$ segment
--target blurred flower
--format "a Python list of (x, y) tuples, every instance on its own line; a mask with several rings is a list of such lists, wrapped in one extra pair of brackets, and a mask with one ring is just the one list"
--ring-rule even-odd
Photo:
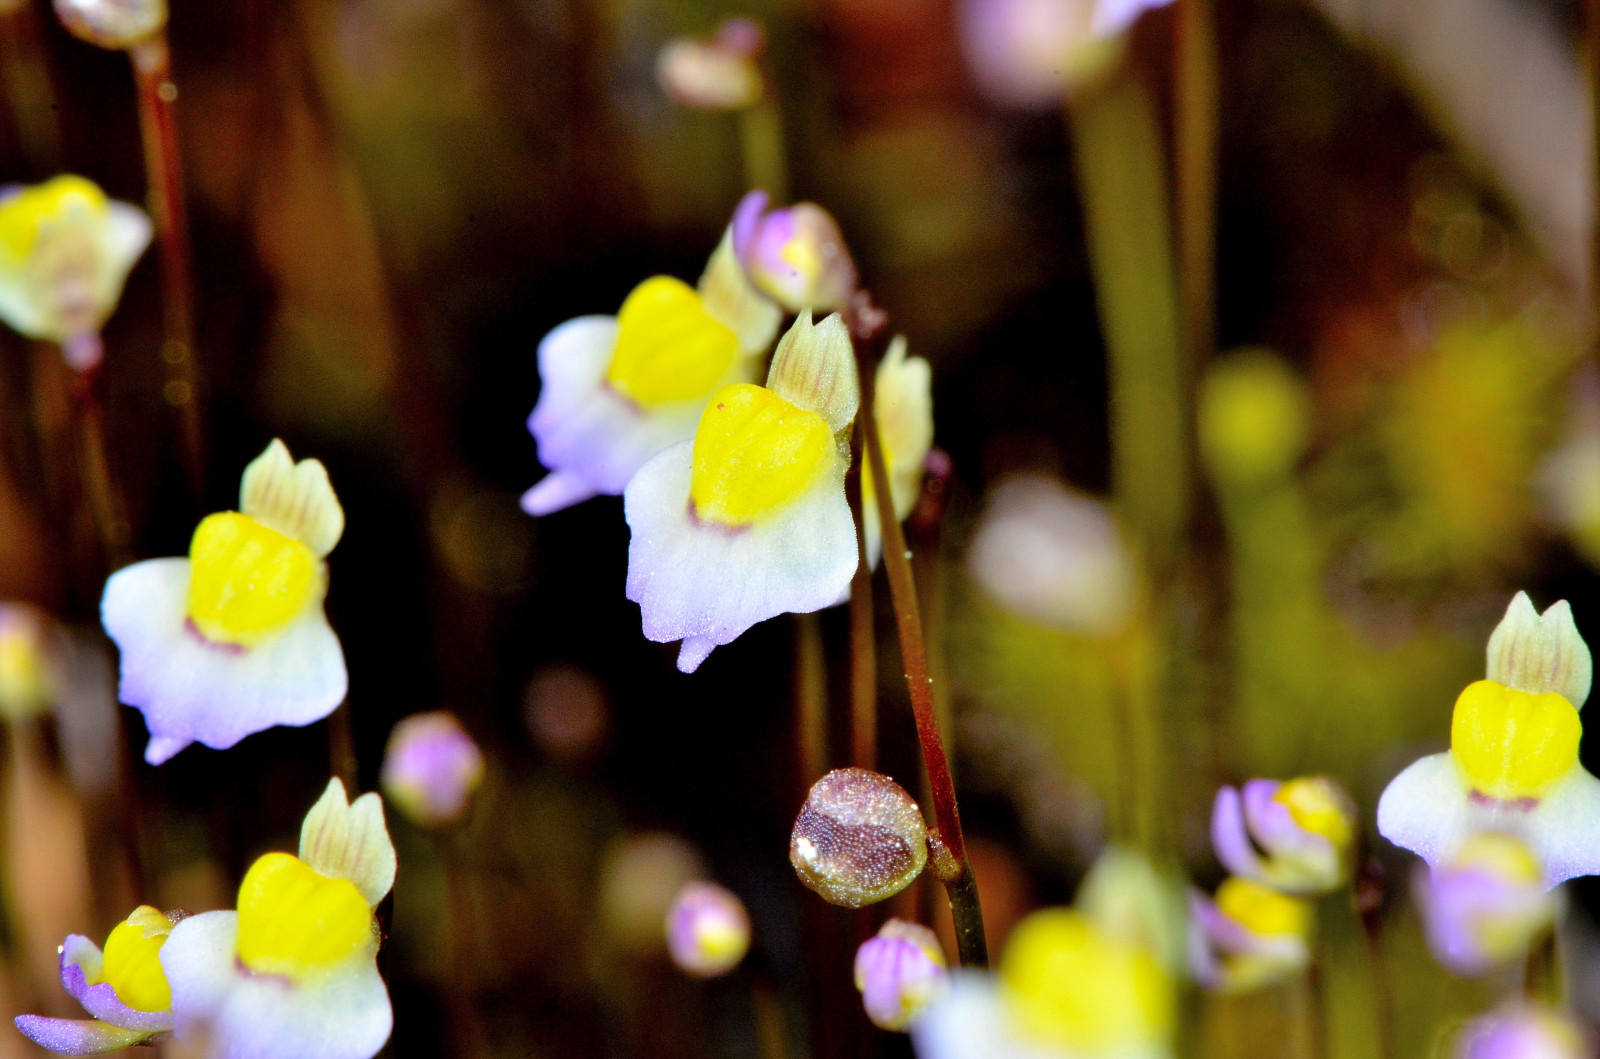
[(1063, 95), (1105, 74), (1122, 55), (1121, 35), (1144, 10), (1162, 6), (1172, 0), (963, 0), (958, 11), (960, 36), (964, 54), (982, 92), (996, 104), (1027, 108), (1041, 108), (1059, 104)]
[(1157, 871), (1142, 853), (1114, 845), (1102, 852), (1081, 884), (1076, 897), (1076, 908), (1108, 936), (1153, 954), (1171, 975), (1183, 973), (1187, 957), (1186, 903), (1181, 883)]
[(716, 646), (729, 643), (755, 623), (785, 612), (811, 612), (831, 605), (841, 598), (858, 564), (854, 524), (842, 485), (850, 458), (845, 436), (859, 405), (859, 386), (850, 338), (837, 314), (813, 325), (810, 312), (803, 312), (777, 347), (765, 387), (741, 383), (720, 388), (706, 407), (692, 441), (684, 441), (652, 458), (627, 485), (624, 511), (631, 531), (626, 595), (641, 606), (644, 635), (657, 642), (682, 641), (677, 667), (692, 673)]
[(27, 604), (0, 603), (0, 718), (13, 722), (48, 711), (57, 695), (57, 679), (50, 656), (50, 630), (46, 616)]
[(1286, 477), (1304, 452), (1310, 436), (1310, 399), (1305, 385), (1281, 359), (1266, 350), (1252, 350), (1223, 357), (1207, 373), (1201, 389), (1198, 418), (1200, 449), (1211, 475), (1221, 483), (1238, 489), (1265, 485)]
[(485, 762), (477, 745), (451, 713), (440, 711), (408, 716), (393, 727), (379, 779), (383, 792), (409, 820), (425, 827), (452, 824), (461, 818), (469, 800), (483, 780)]
[(696, 849), (684, 839), (664, 831), (628, 836), (613, 843), (602, 859), (599, 875), (599, 904), (602, 926), (608, 936), (628, 949), (643, 953), (658, 950), (663, 941), (662, 923), (678, 894), (690, 883), (705, 876), (705, 867)]
[(1312, 926), (1312, 907), (1307, 901), (1283, 894), (1250, 878), (1230, 877), (1219, 887), (1214, 901), (1198, 893), (1191, 894), (1190, 963), (1195, 979), (1208, 990), (1229, 993), (1249, 991), (1284, 980), (1308, 967), (1311, 954), (1309, 939)]
[(167, 0), (54, 0), (54, 7), (58, 18), (69, 31), (82, 40), (100, 47), (115, 50), (127, 49), (148, 39), (164, 29), (168, 17)]
[(256, 860), (240, 886), (237, 911), (210, 912), (185, 919), (174, 928), (159, 956), (171, 988), (175, 1034), (179, 1040), (205, 1039), (213, 1059), (371, 1059), (388, 1039), (392, 1025), (392, 1006), (375, 961), (380, 939), (372, 910), (392, 888), (397, 864), (378, 795), (369, 793), (348, 804), (342, 784), (335, 778), (303, 822), (298, 856), (271, 852)]
[(911, 1030), (919, 1059), (1159, 1059), (1170, 1055), (1176, 1004), (1172, 979), (1151, 952), (1108, 934), (1087, 917), (1068, 909), (1051, 909), (1033, 914), (1017, 926), (1006, 948), (998, 977), (957, 972), (945, 997), (931, 1005)]
[(926, 829), (919, 806), (901, 786), (886, 775), (854, 767), (832, 770), (811, 787), (791, 833), (790, 861), (803, 883), (830, 903), (858, 909), (894, 895), (910, 884), (925, 867), (928, 855)]
[(734, 250), (752, 284), (791, 313), (809, 310), (820, 313), (845, 309), (857, 286), (857, 270), (837, 223), (826, 210), (808, 201), (784, 208), (769, 209), (768, 193), (758, 190), (747, 193), (736, 208), (731, 227)]
[(320, 461), (293, 462), (283, 442), (275, 439), (241, 476), (240, 511), (208, 515), (195, 531), (188, 558), (153, 559), (126, 567), (108, 578), (101, 605), (102, 623), (121, 651), (120, 699), (143, 712), (151, 737), (144, 756), (152, 764), (161, 764), (195, 740), (218, 750), (230, 747), (246, 736), (275, 725), (305, 725), (327, 716), (345, 698), (348, 677), (341, 647), (322, 610), (327, 584), (326, 557), (343, 533), (344, 515)]
[(751, 19), (739, 17), (725, 20), (709, 40), (681, 37), (669, 41), (660, 52), (656, 65), (656, 75), (664, 91), (679, 105), (701, 110), (738, 110), (755, 104), (763, 96), (763, 76), (758, 62), (765, 38), (763, 28)]
[(0, 187), (0, 319), (25, 336), (59, 344), (69, 365), (80, 371), (96, 366), (101, 358), (100, 328), (115, 309), (128, 273), (149, 243), (153, 232), (149, 218), (135, 206), (109, 200), (97, 185), (79, 176), (62, 175), (38, 185)]
[(1545, 458), (1539, 470), (1538, 483), (1557, 524), (1571, 535), (1576, 548), (1592, 566), (1600, 567), (1600, 374), (1591, 369), (1581, 372), (1573, 391), (1566, 434), (1560, 445)]
[[(921, 357), (907, 357), (905, 337), (895, 336), (875, 374), (874, 406), (895, 515), (901, 521), (908, 517), (919, 499), (924, 465), (933, 441), (933, 426), (930, 365)], [(875, 481), (868, 466), (862, 466), (862, 506), (868, 564), (875, 569), (881, 552), (881, 528), (875, 498)]]
[(1557, 1012), (1524, 1004), (1514, 1004), (1473, 1020), (1461, 1031), (1454, 1054), (1455, 1059), (1580, 1059), (1591, 1054), (1581, 1033), (1567, 1017)]
[[(1542, 690), (1521, 690), (1487, 679), (1470, 684), (1457, 699), (1452, 720), (1450, 751), (1421, 758), (1398, 775), (1384, 791), (1378, 806), (1378, 830), (1391, 842), (1418, 854), (1434, 867), (1451, 858), (1469, 837), (1481, 831), (1504, 831), (1524, 840), (1544, 867), (1546, 885), (1553, 886), (1575, 876), (1600, 873), (1600, 783), (1577, 760), (1582, 727), (1578, 712), (1588, 693), (1588, 652), (1566, 612), (1553, 607), (1540, 619), (1529, 621), (1526, 599), (1515, 600), (1490, 643), (1490, 670)], [(1580, 697), (1574, 702), (1551, 688), (1560, 687)]]
[(676, 965), (692, 975), (707, 978), (719, 976), (733, 969), (745, 956), (750, 944), (750, 923), (743, 904), (736, 895), (720, 885), (708, 882), (696, 882), (685, 887), (675, 900), (666, 918), (666, 937), (669, 954)]
[(151, 906), (141, 906), (109, 934), (104, 952), (84, 935), (69, 935), (59, 950), (62, 987), (95, 1018), (83, 1020), (24, 1015), (15, 1017), (17, 1028), (29, 1039), (51, 1051), (68, 1055), (99, 1054), (143, 1042), (173, 1029), (172, 996), (158, 956), (179, 917), (165, 915)]
[(855, 984), (862, 995), (865, 1011), (875, 1026), (888, 1031), (905, 1031), (924, 1009), (948, 988), (949, 976), (946, 959), (936, 935), (925, 926), (899, 919), (889, 919), (877, 934), (858, 948), (854, 966)]
[(1105, 504), (1073, 493), (1053, 478), (1021, 474), (1004, 479), (993, 489), (968, 554), (968, 567), (982, 588), (1008, 608), (1033, 621), (1074, 633), (1103, 637), (1122, 629), (1131, 613), (1136, 595), (1134, 566), (1113, 516)]
[(629, 294), (617, 316), (583, 316), (560, 324), (541, 340), (537, 354), (542, 390), (526, 425), (536, 440), (540, 460), (551, 472), (523, 495), (522, 506), (530, 515), (546, 515), (596, 495), (619, 495), (637, 470), (655, 455), (691, 437), (710, 396), (726, 385), (752, 380), (779, 324), (779, 309), (751, 287), (735, 257), (730, 235), (725, 234), (695, 289), (669, 276), (651, 276)]
[(1334, 780), (1324, 777), (1296, 778), (1286, 783), (1262, 779), (1248, 781), (1241, 792), (1232, 787), (1221, 787), (1214, 802), (1211, 829), (1217, 857), (1230, 872), (1292, 895), (1315, 896), (1332, 892), (1348, 879), (1356, 812), (1349, 798)]
[(1513, 836), (1487, 831), (1468, 839), (1450, 860), (1432, 869), (1418, 867), (1413, 888), (1431, 950), (1442, 965), (1458, 975), (1480, 975), (1524, 956), (1534, 936), (1551, 925), (1555, 910), (1555, 896), (1545, 887), (1541, 867), (1527, 846)]

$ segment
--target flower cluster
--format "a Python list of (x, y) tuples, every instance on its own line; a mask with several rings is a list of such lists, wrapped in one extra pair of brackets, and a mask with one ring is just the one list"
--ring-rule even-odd
[(236, 910), (188, 916), (141, 906), (111, 932), (103, 951), (84, 936), (70, 935), (61, 948), (62, 986), (94, 1017), (88, 1021), (19, 1015), (16, 1025), (30, 1039), (52, 1051), (69, 1055), (99, 1054), (169, 1034), (211, 1059), (371, 1059), (389, 1038), (393, 1009), (375, 963), (379, 940), (373, 909), (392, 888), (397, 863), (376, 794), (367, 794), (349, 804), (342, 784), (335, 778), (303, 821), (298, 855), (270, 852), (256, 860), (240, 884)]

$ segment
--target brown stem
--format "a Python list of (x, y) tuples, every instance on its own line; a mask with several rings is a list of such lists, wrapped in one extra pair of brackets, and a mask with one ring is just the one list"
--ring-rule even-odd
[(1379, 1044), (1379, 1059), (1393, 1059), (1395, 1052), (1395, 1012), (1393, 991), (1383, 950), (1381, 912), (1384, 886), (1382, 865), (1374, 858), (1368, 858), (1358, 844), (1355, 863), (1361, 867), (1354, 881), (1351, 905), (1359, 920), (1366, 946), (1374, 998), (1374, 1012)]
[(99, 370), (92, 368), (74, 376), (70, 382), (78, 429), (78, 466), (83, 495), (102, 549), (102, 557), (108, 569), (115, 570), (129, 562), (127, 524), (122, 515), (122, 505), (113, 485), (105, 447), (103, 407), (96, 391)]
[(1175, 212), (1179, 295), (1187, 356), (1191, 370), (1209, 359), (1215, 340), (1215, 224), (1217, 173), (1218, 87), (1214, 0), (1188, 0), (1174, 8), (1176, 22), (1174, 68)]
[[(910, 553), (887, 486), (889, 480), (873, 404), (874, 363), (867, 350), (887, 332), (887, 321), (862, 293), (852, 314), (861, 381), (861, 409), (857, 419), (866, 423), (865, 452), (874, 482), (886, 484), (873, 490), (881, 527), (883, 563), (888, 577), (907, 684), (934, 809), (931, 864), (949, 896), (957, 936), (960, 961), (965, 966), (987, 967), (988, 957), (977, 886), (966, 853), (950, 766), (940, 727), (932, 677), (925, 644)], [(870, 332), (860, 324), (869, 319)]]
[(798, 749), (800, 770), (799, 781), (802, 799), (811, 785), (827, 771), (827, 678), (820, 617), (816, 612), (794, 615), (795, 653), (794, 691), (796, 715), (796, 745)]
[(178, 92), (171, 75), (170, 53), (164, 30), (129, 49), (136, 84), (150, 208), (161, 245), (164, 338), (161, 354), (169, 375), (162, 394), (180, 415), (182, 455), (191, 487), (198, 497), (203, 475), (202, 441), (194, 365), (193, 277), (183, 175), (175, 111)]
[(359, 775), (351, 706), (346, 698), (327, 719), (330, 768), (334, 775), (339, 778), (353, 799), (358, 790)]
[(1595, 186), (1590, 189), (1595, 195), (1595, 212), (1591, 234), (1591, 251), (1589, 285), (1592, 305), (1600, 306), (1600, 0), (1585, 0), (1584, 32), (1591, 98), (1591, 120), (1596, 131), (1591, 135)]
[(849, 606), (851, 657), (851, 701), (852, 764), (860, 768), (875, 769), (877, 757), (876, 651), (871, 573), (866, 548), (862, 477), (865, 432), (862, 417), (858, 416), (852, 434), (852, 465), (846, 479), (846, 491), (855, 524), (858, 563), (851, 582)]

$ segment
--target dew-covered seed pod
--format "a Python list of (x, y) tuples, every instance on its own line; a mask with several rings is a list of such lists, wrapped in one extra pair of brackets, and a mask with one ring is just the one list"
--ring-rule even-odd
[(791, 834), (790, 859), (802, 882), (830, 903), (857, 909), (887, 898), (908, 886), (924, 868), (928, 857), (926, 828), (918, 805), (902, 787), (887, 776), (859, 768), (844, 768), (828, 773), (811, 788)]

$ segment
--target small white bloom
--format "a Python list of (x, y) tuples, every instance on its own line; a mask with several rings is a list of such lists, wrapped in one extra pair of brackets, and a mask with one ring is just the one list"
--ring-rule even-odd
[[(924, 358), (907, 356), (906, 339), (896, 335), (875, 374), (874, 405), (896, 519), (904, 522), (919, 500), (924, 465), (933, 442), (931, 368)], [(862, 504), (866, 551), (869, 566), (875, 568), (881, 553), (882, 530), (875, 498), (875, 481), (869, 467), (862, 466)]]

